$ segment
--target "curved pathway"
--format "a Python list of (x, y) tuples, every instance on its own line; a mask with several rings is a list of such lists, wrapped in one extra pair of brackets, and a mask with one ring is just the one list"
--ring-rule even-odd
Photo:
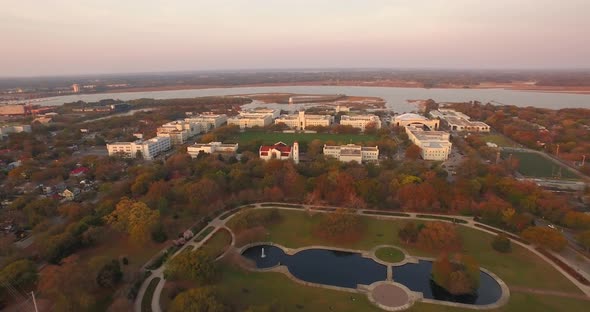
[[(468, 227), (494, 235), (497, 234), (480, 227), (477, 227), (473, 217), (444, 215), (429, 213), (421, 213), (402, 212), (409, 216), (379, 215), (371, 214), (371, 212), (383, 212), (383, 211), (364, 209), (358, 209), (351, 213), (375, 218), (392, 219), (412, 219), (448, 222), (452, 221), (434, 219), (422, 218), (416, 216), (425, 214), (435, 216), (448, 217), (467, 222), (460, 224)], [(189, 246), (193, 246), (195, 250), (199, 248), (207, 241), (221, 228), (226, 228), (226, 222), (232, 218), (235, 214), (228, 216), (223, 220), (220, 218), (228, 213), (227, 211), (214, 219), (207, 225), (180, 249), (168, 258), (170, 259), (176, 256)], [(152, 297), (151, 307), (153, 312), (161, 312), (160, 302), (160, 298), (165, 282), (163, 275), (165, 263), (160, 268), (153, 270), (151, 275), (144, 281), (135, 300), (134, 309), (135, 312), (141, 312), (141, 303), (147, 287), (153, 278), (160, 277), (161, 279), (156, 288)], [(285, 210), (300, 211), (304, 209), (311, 209), (320, 212), (329, 212), (338, 207), (298, 204), (269, 202), (265, 203), (250, 204), (238, 207), (230, 211), (238, 211), (245, 207), (252, 207), (248, 209), (262, 209), (273, 208)], [(578, 281), (546, 257), (540, 253), (533, 247), (511, 239), (512, 242), (521, 246), (544, 260), (567, 278), (573, 283), (588, 297), (585, 298), (590, 298), (590, 287), (583, 284)], [(194, 241), (207, 227), (215, 227), (210, 233), (199, 242)], [(232, 234), (232, 247), (235, 243), (235, 239), (232, 231), (230, 230)], [(529, 289), (528, 292), (540, 291)], [(287, 207), (289, 206), (297, 206), (302, 208)], [(503, 230), (495, 228), (494, 229), (504, 232)]]

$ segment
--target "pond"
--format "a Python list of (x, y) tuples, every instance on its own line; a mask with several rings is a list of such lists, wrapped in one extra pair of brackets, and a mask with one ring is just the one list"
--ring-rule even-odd
[(471, 295), (453, 296), (437, 285), (431, 283), (431, 278), (432, 262), (421, 260), (416, 264), (407, 264), (393, 268), (393, 280), (404, 285), (410, 289), (410, 290), (423, 293), (424, 298), (468, 304), (483, 305), (492, 304), (499, 300), (502, 294), (501, 288), (494, 278), (484, 272), (480, 272), (480, 285), (476, 295)]
[[(257, 268), (262, 269), (271, 268), (280, 265), (285, 265), (293, 276), (303, 281), (321, 284), (356, 289), (358, 284), (367, 285), (387, 279), (387, 267), (376, 262), (372, 259), (363, 257), (360, 253), (345, 252), (325, 249), (309, 249), (298, 252), (293, 255), (288, 255), (279, 247), (268, 245), (259, 245), (246, 249), (241, 255), (255, 262)], [(495, 279), (484, 272), (480, 272), (480, 285), (476, 295), (454, 296), (448, 293), (443, 289), (432, 283), (430, 279), (432, 265), (431, 261), (420, 260), (417, 264), (408, 264), (393, 267), (393, 281), (401, 284), (416, 292), (421, 292), (425, 298), (429, 299), (478, 305), (485, 305), (497, 302), (502, 297), (502, 289)], [(265, 257), (261, 257), (263, 248)]]
[[(362, 257), (360, 254), (356, 253), (322, 249), (309, 249), (299, 252), (294, 255), (288, 255), (284, 253), (282, 249), (274, 246), (266, 245), (261, 245), (249, 248), (243, 252), (243, 256), (256, 262), (257, 268), (269, 268), (280, 264), (288, 267), (290, 273), (295, 277), (303, 281), (327, 285), (356, 289), (358, 284), (369, 285), (375, 282), (386, 280), (387, 276), (387, 267), (376, 262), (371, 259)], [(264, 248), (265, 258), (261, 258), (262, 248)]]

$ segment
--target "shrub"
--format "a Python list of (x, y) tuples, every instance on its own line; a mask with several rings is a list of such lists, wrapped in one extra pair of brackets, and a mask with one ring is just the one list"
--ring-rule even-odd
[(406, 243), (414, 243), (417, 241), (419, 232), (420, 232), (420, 228), (413, 222), (409, 222), (405, 224), (403, 228), (398, 231), (398, 235), (401, 240)]
[(511, 250), (511, 242), (509, 238), (506, 235), (502, 234), (498, 234), (494, 239), (491, 244), (494, 250), (495, 250), (502, 253), (509, 253)]

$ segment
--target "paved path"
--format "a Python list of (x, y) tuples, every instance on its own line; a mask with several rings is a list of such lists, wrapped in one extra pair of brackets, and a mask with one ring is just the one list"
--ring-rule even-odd
[[(165, 282), (163, 275), (165, 264), (153, 271), (149, 278), (146, 279), (142, 285), (135, 300), (134, 309), (135, 312), (141, 312), (141, 302), (147, 287), (152, 279), (159, 277), (161, 278), (154, 292), (152, 299), (152, 312), (161, 312), (160, 302), (160, 298)], [(233, 215), (229, 216), (224, 220), (220, 220), (224, 213), (214, 219), (198, 233), (188, 242), (174, 254), (170, 258), (174, 257), (183, 251), (189, 245), (194, 246), (195, 250), (199, 248), (220, 228), (224, 228), (227, 221), (231, 219)], [(422, 214), (435, 215), (454, 218), (466, 221), (468, 223), (462, 225), (494, 235), (497, 234), (487, 230), (476, 226), (476, 223), (472, 217), (426, 213), (413, 213), (405, 212), (409, 217), (402, 216), (376, 215), (367, 214), (367, 212), (374, 212), (378, 210), (359, 209), (352, 213), (356, 214), (389, 219), (410, 219), (429, 220), (424, 218), (418, 218), (417, 215)], [(580, 298), (588, 298), (590, 301), (590, 287), (581, 283), (571, 276), (550, 260), (540, 253), (533, 247), (511, 239), (513, 243), (517, 244), (535, 254), (544, 260), (562, 274), (579, 288), (586, 296), (580, 295)], [(275, 208), (285, 210), (302, 211), (302, 208), (291, 208), (283, 206), (286, 203), (264, 203), (267, 204), (274, 204), (278, 206), (262, 206), (263, 203), (244, 205), (256, 209)], [(200, 233), (210, 226), (214, 226), (214, 230), (209, 233), (206, 237), (199, 242), (194, 242)], [(303, 209), (324, 208), (339, 208), (334, 207), (311, 205), (305, 205), (300, 205)], [(528, 289), (529, 292), (540, 291), (532, 289)], [(319, 209), (318, 212), (326, 212)], [(236, 242), (232, 239), (232, 245)], [(504, 231), (500, 229), (494, 228), (499, 231)], [(445, 222), (450, 221), (438, 220)]]
[(568, 293), (556, 291), (537, 289), (524, 287), (515, 286), (511, 286), (509, 287), (510, 291), (525, 293), (536, 294), (555, 296), (576, 299), (590, 301), (590, 297), (583, 295)]

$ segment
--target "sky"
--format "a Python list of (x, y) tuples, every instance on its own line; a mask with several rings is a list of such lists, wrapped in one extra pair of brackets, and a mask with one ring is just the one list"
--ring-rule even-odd
[(499, 0), (491, 1), (469, 0), (266, 0), (68, 0), (0, 0), (0, 76), (25, 76), (211, 70), (298, 68), (438, 68), (451, 69), (590, 68), (590, 0)]

